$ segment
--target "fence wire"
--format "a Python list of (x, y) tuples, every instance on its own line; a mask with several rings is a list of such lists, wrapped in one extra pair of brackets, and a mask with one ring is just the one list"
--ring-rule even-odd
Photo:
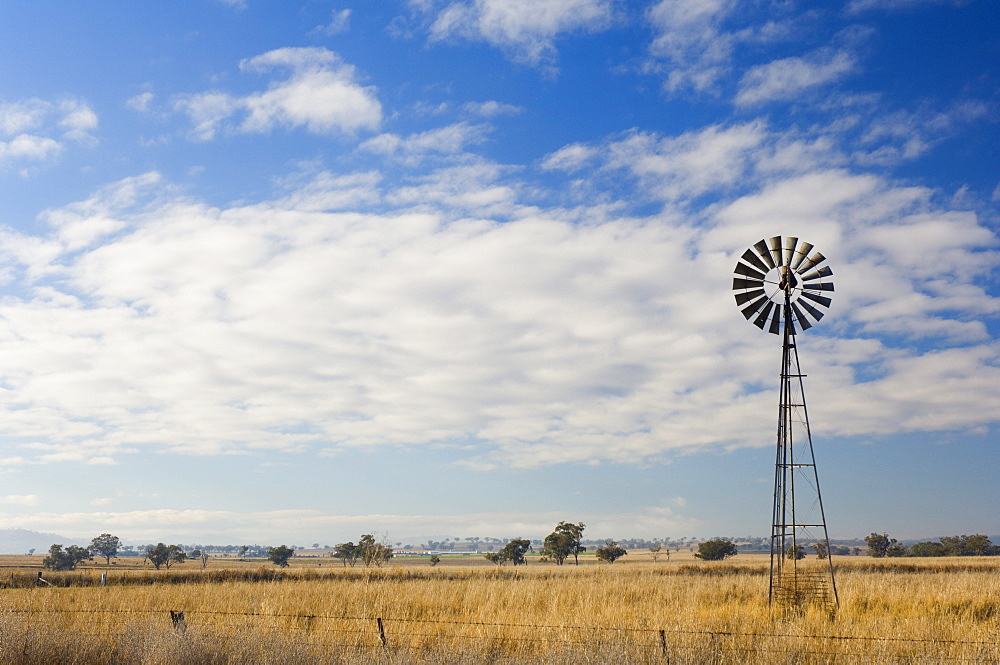
[(470, 621), (463, 620), (292, 613), (146, 609), (126, 610), (93, 608), (83, 609), (7, 609), (0, 612), (0, 616), (32, 620), (34, 636), (56, 639), (70, 631), (77, 636), (113, 640), (128, 622), (141, 618), (182, 635), (224, 636), (239, 632), (272, 631), (305, 645), (356, 650), (409, 650), (418, 652), (447, 647), (503, 647), (523, 653), (543, 649), (570, 649), (595, 652), (612, 647), (646, 653), (647, 660), (659, 658), (663, 663), (693, 653), (728, 655), (728, 662), (741, 662), (751, 656), (765, 660), (770, 657), (791, 656), (819, 659), (824, 662), (871, 661), (873, 650), (902, 649), (891, 662), (941, 662), (1000, 663), (1000, 644), (996, 641), (893, 637), (874, 635), (799, 634), (775, 632), (712, 631), (674, 628)]

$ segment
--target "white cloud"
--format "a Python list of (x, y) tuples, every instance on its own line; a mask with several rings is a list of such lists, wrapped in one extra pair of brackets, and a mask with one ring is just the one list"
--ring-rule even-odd
[(438, 13), (430, 30), (431, 40), (441, 40), (453, 37), (485, 41), (508, 52), (514, 59), (534, 65), (550, 63), (555, 59), (555, 40), (561, 35), (577, 31), (597, 31), (605, 29), (611, 21), (611, 3), (606, 0), (550, 0), (541, 4), (530, 0), (476, 0), (472, 2), (452, 2)]
[[(0, 302), (0, 383), (5, 389), (0, 430), (24, 464), (63, 460), (98, 465), (147, 447), (201, 455), (265, 450), (331, 452), (356, 446), (453, 444), (458, 441), (485, 441), (460, 463), (473, 468), (602, 461), (635, 462), (698, 447), (754, 445), (771, 440), (772, 393), (774, 340), (743, 322), (727, 293), (735, 258), (748, 245), (779, 230), (809, 240), (829, 256), (838, 282), (834, 306), (814, 336), (815, 389), (829, 434), (883, 431), (901, 422), (915, 430), (993, 424), (1000, 399), (1000, 381), (990, 384), (998, 360), (980, 319), (997, 316), (998, 304), (982, 284), (997, 262), (997, 238), (972, 214), (935, 207), (931, 192), (837, 166), (836, 149), (820, 137), (776, 134), (756, 120), (669, 136), (633, 131), (596, 146), (572, 144), (548, 156), (544, 167), (573, 170), (573, 177), (637, 182), (624, 196), (666, 202), (663, 212), (633, 217), (614, 201), (572, 209), (529, 205), (517, 172), (466, 154), (398, 182), (375, 170), (351, 173), (308, 170), (283, 182), (281, 195), (260, 203), (219, 208), (180, 196), (156, 174), (123, 180), (78, 203), (45, 212), (52, 231), (44, 237), (0, 232), (0, 248), (24, 291)], [(393, 158), (462, 151), (476, 130), (453, 124), (423, 135), (380, 137), (367, 146)], [(949, 385), (949, 399), (967, 400), (964, 426), (924, 390), (904, 390), (883, 414), (871, 413), (866, 391), (891, 391), (906, 376)], [(854, 376), (875, 366), (880, 376), (858, 387)], [(711, 207), (696, 204), (708, 192), (714, 194)]]
[(762, 149), (769, 138), (763, 123), (757, 121), (729, 127), (712, 126), (675, 137), (663, 137), (649, 133), (632, 132), (608, 146), (608, 165), (613, 168), (625, 169), (644, 182), (644, 189), (658, 198), (669, 200), (689, 200), (705, 193), (737, 183), (746, 175), (754, 160), (762, 154)]
[(545, 157), (542, 163), (542, 168), (546, 170), (554, 170), (573, 171), (584, 167), (598, 153), (595, 148), (579, 143), (575, 143), (563, 147), (551, 154)]
[(922, 6), (936, 4), (943, 4), (952, 5), (958, 7), (968, 4), (971, 0), (851, 0), (846, 7), (846, 13), (858, 13), (875, 10), (897, 10), (914, 8), (918, 8)]
[(729, 68), (735, 36), (721, 28), (721, 23), (733, 9), (733, 3), (729, 0), (662, 0), (648, 10), (648, 20), (657, 32), (657, 36), (649, 47), (653, 57), (666, 61), (668, 69), (666, 84), (667, 89), (673, 92), (688, 87), (700, 92), (710, 90)]
[(349, 29), (350, 19), (352, 13), (352, 9), (344, 9), (340, 10), (333, 10), (331, 16), (330, 22), (325, 25), (318, 26), (311, 31), (311, 34), (318, 34), (327, 36), (331, 36), (345, 32)]
[(0, 167), (22, 167), (54, 161), (67, 149), (67, 142), (92, 146), (97, 144), (92, 132), (98, 125), (98, 116), (85, 102), (74, 99), (66, 99), (57, 103), (34, 98), (20, 101), (0, 104)]
[(404, 137), (391, 134), (383, 134), (366, 140), (359, 149), (400, 159), (413, 164), (430, 155), (453, 155), (461, 153), (470, 145), (484, 141), (487, 127), (469, 125), (463, 122)]
[(239, 63), (244, 71), (266, 73), (278, 69), (290, 70), (289, 78), (272, 82), (266, 91), (238, 97), (219, 91), (214, 91), (184, 96), (175, 100), (175, 108), (187, 114), (193, 123), (192, 138), (203, 141), (213, 139), (223, 126), (232, 131), (261, 133), (270, 131), (278, 127), (303, 128), (314, 134), (354, 133), (360, 130), (375, 130), (381, 122), (381, 106), (374, 94), (374, 88), (359, 85), (354, 67), (342, 62), (336, 54), (324, 48), (289, 48), (277, 49)]
[(834, 51), (824, 49), (802, 57), (790, 57), (752, 68), (743, 75), (735, 101), (739, 105), (745, 106), (759, 104), (770, 101), (795, 99), (805, 90), (830, 83), (854, 71), (856, 64), (854, 56), (848, 52), (842, 50)]
[(484, 117), (493, 117), (503, 115), (516, 115), (522, 113), (524, 109), (518, 106), (499, 102), (494, 100), (479, 103), (471, 102), (462, 105), (465, 110)]
[(154, 94), (148, 91), (134, 96), (126, 100), (126, 106), (131, 109), (141, 112), (147, 112), (150, 108), (152, 102), (154, 98)]

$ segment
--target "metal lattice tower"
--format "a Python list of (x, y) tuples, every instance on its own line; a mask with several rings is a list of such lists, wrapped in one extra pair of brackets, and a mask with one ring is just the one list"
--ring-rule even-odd
[[(745, 317), (760, 328), (782, 337), (782, 357), (770, 554), (769, 603), (796, 606), (812, 603), (836, 607), (838, 598), (805, 398), (804, 385), (796, 341), (798, 332), (806, 330), (822, 318), (831, 301), (825, 293), (833, 292), (832, 269), (823, 265), (825, 258), (819, 251), (809, 257), (813, 246), (796, 238), (778, 236), (757, 243), (743, 254), (735, 269), (733, 286), (737, 303)], [(816, 547), (826, 551), (825, 562), (800, 558)]]

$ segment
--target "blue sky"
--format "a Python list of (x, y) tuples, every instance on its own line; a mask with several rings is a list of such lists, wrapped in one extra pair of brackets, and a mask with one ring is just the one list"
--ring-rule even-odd
[(1000, 531), (995, 491), (1000, 413), (998, 169), (1000, 10), (990, 1), (850, 0), (845, 2), (404, 0), (376, 2), (197, 1), (186, 3), (35, 2), (0, 6), (0, 525), (87, 538), (107, 530), (127, 541), (336, 543), (372, 531), (403, 541), (423, 537), (544, 537), (558, 520), (584, 521), (592, 537), (702, 537), (769, 533), (780, 345), (742, 318), (731, 296), (732, 269), (745, 248), (770, 235), (800, 236), (828, 256), (837, 290), (828, 316), (799, 340), (830, 537), (858, 537), (878, 529), (903, 538)]

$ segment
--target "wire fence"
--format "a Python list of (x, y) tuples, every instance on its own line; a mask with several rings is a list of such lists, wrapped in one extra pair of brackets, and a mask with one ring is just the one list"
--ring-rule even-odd
[(210, 610), (124, 610), (99, 609), (8, 609), (0, 612), (5, 618), (33, 623), (35, 634), (71, 633), (93, 639), (112, 639), (125, 625), (143, 621), (178, 635), (223, 639), (234, 634), (275, 633), (304, 644), (365, 654), (406, 651), (425, 654), (430, 662), (434, 653), (449, 650), (465, 653), (520, 654), (563, 652), (633, 654), (635, 662), (690, 663), (795, 662), (851, 663), (855, 662), (970, 663), (1000, 663), (999, 640), (966, 640), (898, 637), (871, 635), (801, 634), (780, 631), (766, 632), (710, 631), (678, 628), (523, 623), (325, 614), (245, 612)]

